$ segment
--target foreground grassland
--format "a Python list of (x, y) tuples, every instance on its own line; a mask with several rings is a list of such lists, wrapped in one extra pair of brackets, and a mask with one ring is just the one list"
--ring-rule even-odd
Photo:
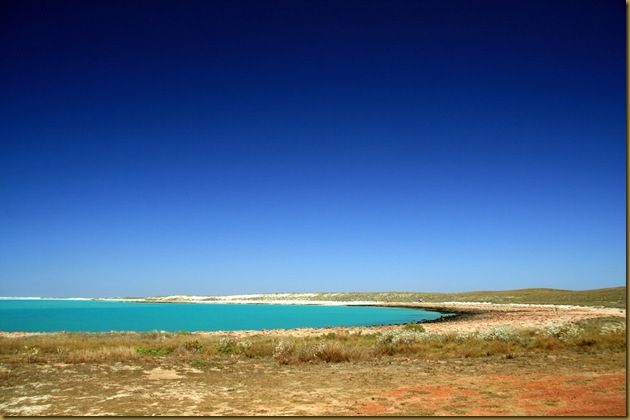
[(84, 415), (99, 414), (122, 415), (247, 415), (258, 414), (281, 415), (405, 415), (625, 415), (626, 319), (618, 317), (600, 317), (572, 323), (525, 329), (498, 327), (467, 333), (438, 333), (426, 331), (422, 325), (408, 325), (370, 333), (331, 332), (301, 337), (264, 335), (161, 333), (59, 334), (0, 338), (0, 415)]

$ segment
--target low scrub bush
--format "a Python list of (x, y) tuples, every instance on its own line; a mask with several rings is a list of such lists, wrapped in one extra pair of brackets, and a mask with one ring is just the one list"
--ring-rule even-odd
[(337, 343), (322, 343), (315, 346), (314, 353), (315, 358), (324, 362), (333, 363), (345, 362), (351, 360), (351, 355), (349, 350), (341, 345)]
[(171, 353), (171, 350), (166, 348), (161, 347), (153, 348), (139, 347), (135, 349), (137, 353), (144, 354), (151, 356), (155, 356), (159, 357), (161, 356), (165, 356)]
[(423, 347), (417, 345), (421, 343), (426, 343), (437, 338), (431, 333), (413, 331), (401, 329), (397, 329), (384, 332), (377, 338), (374, 350), (374, 353), (378, 355), (393, 355), (397, 354), (422, 353)]
[(564, 343), (557, 338), (552, 336), (545, 335), (542, 335), (535, 337), (530, 346), (532, 349), (546, 351), (552, 351), (560, 349), (564, 347)]
[(512, 327), (508, 326), (500, 326), (481, 331), (478, 335), (481, 339), (489, 341), (492, 340), (505, 341), (509, 341), (517, 337)]
[(269, 357), (273, 355), (274, 351), (273, 343), (269, 340), (258, 339), (253, 341), (247, 341), (241, 344), (241, 351), (246, 357), (253, 358)]
[(199, 341), (199, 340), (195, 339), (195, 340), (187, 342), (184, 344), (184, 348), (188, 351), (195, 353), (199, 353), (203, 351), (204, 347)]
[[(139, 358), (139, 353), (138, 349), (134, 350), (132, 347), (120, 346), (115, 347), (105, 347), (98, 349), (86, 349), (70, 351), (64, 359), (66, 361), (72, 363), (106, 362), (114, 361), (118, 361), (122, 362)], [(154, 355), (164, 355), (162, 354), (151, 354)]]
[(433, 337), (429, 333), (414, 331), (412, 331), (401, 329), (400, 329), (383, 332), (377, 340), (377, 344), (407, 345), (420, 342), (425, 341)]
[(605, 334), (621, 332), (625, 332), (626, 328), (626, 324), (625, 321), (620, 321), (618, 322), (607, 322), (602, 324), (600, 328), (601, 333)]
[(418, 323), (410, 323), (412, 324), (407, 324), (403, 326), (403, 330), (413, 331), (418, 332), (425, 332), (426, 330), (424, 326)]
[(584, 332), (583, 328), (573, 323), (566, 324), (554, 324), (547, 326), (543, 329), (543, 334), (558, 339), (562, 341), (572, 341), (580, 337)]
[(276, 343), (273, 353), (273, 357), (276, 362), (282, 365), (285, 364), (289, 364), (293, 359), (294, 354), (296, 349), (295, 342), (291, 340), (282, 339)]
[(222, 337), (219, 341), (218, 345), (216, 347), (217, 352), (227, 355), (236, 354), (240, 353), (240, 349), (237, 341), (234, 339), (226, 337)]
[(347, 362), (353, 360), (361, 360), (365, 359), (368, 353), (366, 349), (362, 349), (355, 344), (350, 344), (342, 342), (332, 342), (306, 343), (306, 342), (301, 345), (294, 344), (292, 353), (290, 359), (295, 362), (312, 363), (318, 362), (333, 363)]

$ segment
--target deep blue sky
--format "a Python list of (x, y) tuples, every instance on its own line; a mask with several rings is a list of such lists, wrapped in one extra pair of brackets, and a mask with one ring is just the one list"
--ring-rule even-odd
[(0, 5), (0, 296), (95, 296), (373, 290), (448, 291), (534, 287), (585, 289), (625, 284), (625, 2), (621, 0), (574, 0), (252, 1), (3, 1)]

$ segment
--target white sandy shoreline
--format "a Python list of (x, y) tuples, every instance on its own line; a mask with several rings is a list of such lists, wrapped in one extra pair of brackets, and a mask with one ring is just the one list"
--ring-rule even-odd
[[(508, 326), (515, 328), (543, 328), (547, 326), (575, 322), (586, 319), (605, 316), (626, 319), (626, 309), (585, 306), (536, 304), (518, 304), (512, 303), (502, 304), (486, 302), (391, 302), (369, 301), (315, 301), (303, 299), (265, 299), (258, 296), (254, 299), (243, 299), (243, 296), (233, 297), (225, 297), (215, 300), (198, 300), (198, 296), (190, 297), (174, 296), (161, 298), (137, 299), (120, 298), (92, 299), (98, 301), (112, 301), (170, 303), (227, 304), (271, 304), (294, 305), (355, 305), (414, 308), (446, 313), (469, 314), (463, 317), (454, 317), (443, 322), (423, 323), (427, 332), (442, 333), (463, 333), (474, 332), (492, 328)], [(275, 330), (199, 331), (193, 334), (214, 335), (232, 335), (241, 336), (260, 335), (283, 336), (306, 336), (317, 335), (329, 332), (354, 332), (369, 333), (380, 332), (399, 327), (394, 325), (384, 325), (382, 326), (314, 328), (302, 328)], [(10, 338), (32, 335), (59, 334), (55, 332), (0, 332), (0, 337)]]
[(387, 302), (379, 301), (340, 301), (318, 300), (294, 299), (276, 299), (242, 298), (236, 299), (231, 297), (218, 297), (206, 296), (202, 297), (190, 296), (183, 297), (179, 296), (168, 297), (150, 298), (57, 298), (35, 297), (0, 297), (0, 300), (41, 300), (84, 301), (117, 302), (158, 303), (179, 303), (202, 304), (261, 304), (284, 305), (308, 305), (331, 306), (364, 306), (381, 305)]

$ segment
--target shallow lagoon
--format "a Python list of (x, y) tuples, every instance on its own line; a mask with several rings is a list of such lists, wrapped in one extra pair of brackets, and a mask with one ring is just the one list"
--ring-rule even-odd
[(148, 303), (78, 300), (58, 300), (39, 299), (35, 300), (0, 300), (0, 332), (52, 332), (57, 331), (80, 332), (135, 331), (220, 331), (278, 329), (308, 327), (364, 326), (408, 323), (441, 318), (440, 313), (418, 309), (366, 306), (273, 305), (269, 304), (222, 304)]

